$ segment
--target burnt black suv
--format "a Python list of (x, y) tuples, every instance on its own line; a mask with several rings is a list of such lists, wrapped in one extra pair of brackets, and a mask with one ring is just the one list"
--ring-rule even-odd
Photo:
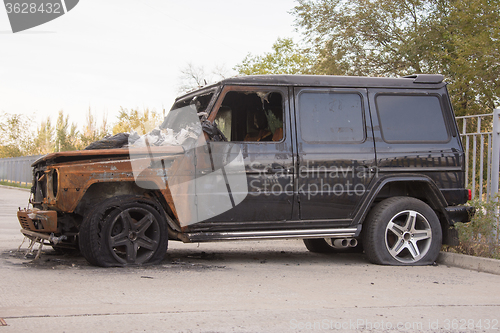
[(142, 135), (135, 133), (125, 135), (128, 140), (117, 145), (97, 145), (85, 151), (55, 153), (44, 156), (33, 164), (32, 208), (18, 213), (23, 233), (33, 239), (44, 240), (60, 250), (77, 245), (89, 263), (102, 266), (118, 266), (159, 262), (164, 257), (168, 241), (196, 242), (255, 239), (301, 238), (311, 252), (333, 252), (362, 246), (369, 260), (376, 264), (407, 265), (431, 264), (436, 260), (442, 243), (451, 243), (454, 223), (469, 221), (474, 208), (465, 205), (471, 193), (464, 187), (464, 153), (445, 83), (442, 75), (416, 75), (400, 78), (271, 75), (231, 78), (179, 97), (161, 125)]

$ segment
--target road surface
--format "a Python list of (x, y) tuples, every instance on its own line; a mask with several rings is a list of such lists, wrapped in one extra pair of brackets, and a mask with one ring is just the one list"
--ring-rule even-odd
[(89, 266), (82, 257), (56, 254), (48, 247), (39, 260), (27, 259), (16, 250), (22, 239), (15, 213), (18, 208), (26, 206), (29, 192), (0, 187), (0, 316), (8, 326), (0, 326), (0, 332), (187, 332), (408, 332), (500, 332), (500, 276), (444, 266), (406, 267), (388, 267), (369, 264), (363, 254), (310, 254), (300, 240), (261, 241), (191, 244), (171, 242), (164, 260), (159, 266), (132, 268), (100, 268)]

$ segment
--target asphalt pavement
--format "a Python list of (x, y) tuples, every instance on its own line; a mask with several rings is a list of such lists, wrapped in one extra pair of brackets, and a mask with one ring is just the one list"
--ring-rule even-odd
[(189, 244), (170, 242), (167, 254), (160, 265), (134, 268), (99, 268), (91, 266), (80, 256), (57, 254), (49, 248), (45, 249), (40, 259), (25, 258), (17, 249), (23, 239), (16, 216), (17, 208), (26, 206), (29, 192), (0, 186), (0, 316), (7, 326), (0, 326), (0, 332), (201, 332), (426, 332), (500, 332), (500, 276), (492, 274), (442, 265), (418, 267), (389, 267), (369, 264), (363, 254), (316, 254), (308, 252), (301, 240), (259, 241)]

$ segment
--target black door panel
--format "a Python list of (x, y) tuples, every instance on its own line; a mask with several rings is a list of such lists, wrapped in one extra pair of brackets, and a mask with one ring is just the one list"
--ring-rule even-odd
[(352, 218), (375, 172), (375, 153), (366, 93), (366, 89), (326, 89), (296, 88), (294, 92), (297, 127), (298, 155), (298, 167), (297, 180), (301, 219), (318, 219), (343, 220)]

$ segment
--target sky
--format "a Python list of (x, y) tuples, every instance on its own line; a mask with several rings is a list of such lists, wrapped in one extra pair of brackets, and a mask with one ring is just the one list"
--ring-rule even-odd
[(12, 33), (5, 7), (0, 5), (0, 112), (25, 114), (38, 123), (49, 116), (54, 123), (60, 110), (70, 117), (70, 121), (83, 128), (89, 107), (100, 122), (105, 115), (109, 123), (114, 123), (121, 107), (126, 108), (153, 109), (160, 113), (164, 107), (168, 111), (179, 92), (181, 70), (186, 68), (189, 63), (197, 67), (203, 67), (208, 72), (217, 67), (224, 67), (231, 76), (237, 74), (231, 69), (243, 60), (248, 53), (259, 55), (270, 51), (277, 38), (291, 37), (298, 41), (299, 36), (293, 25), (294, 17), (289, 12), (296, 5), (293, 0), (255, 0), (249, 1), (225, 0), (81, 0), (75, 7), (64, 15), (44, 24), (22, 32)]

